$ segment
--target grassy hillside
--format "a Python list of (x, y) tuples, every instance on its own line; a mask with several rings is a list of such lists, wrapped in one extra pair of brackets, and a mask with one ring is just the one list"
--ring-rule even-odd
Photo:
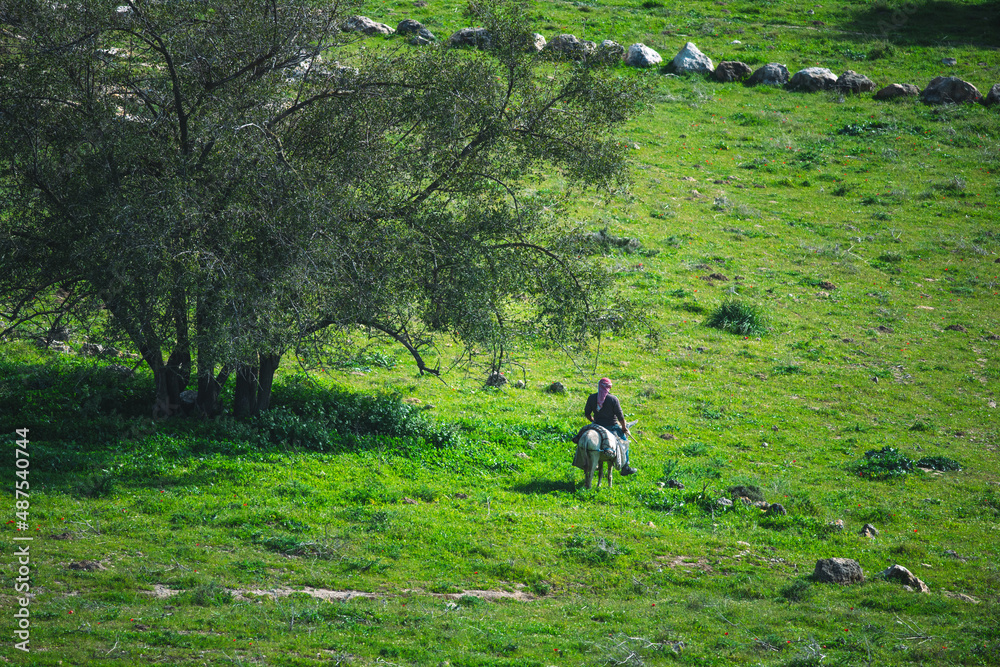
[[(620, 284), (648, 313), (656, 338), (633, 330), (585, 351), (522, 346), (505, 389), (485, 388), (483, 375), (457, 370), (439, 379), (418, 376), (404, 351), (375, 344), (329, 372), (306, 375), (286, 361), (270, 414), (251, 423), (148, 420), (149, 377), (120, 378), (111, 361), (38, 350), (24, 340), (0, 345), (0, 420), (15, 451), (13, 429), (30, 428), (30, 527), (17, 532), (14, 452), (4, 470), (3, 610), (17, 608), (15, 536), (31, 535), (31, 654), (3, 643), (0, 660), (26, 665), (241, 664), (278, 665), (988, 665), (1000, 663), (1000, 433), (997, 426), (1000, 347), (1000, 112), (995, 108), (873, 101), (870, 95), (810, 94), (623, 69), (620, 74), (654, 80), (654, 104), (621, 138), (633, 146), (634, 184), (630, 193), (568, 193), (565, 216), (608, 238), (636, 240), (626, 249), (609, 242), (597, 252), (618, 268)], [(959, 75), (985, 92), (1000, 79), (1000, 6), (995, 2), (868, 3), (622, 2), (538, 2), (533, 9), (538, 32), (648, 44), (669, 60), (689, 40), (713, 59), (859, 71), (878, 83), (927, 84), (935, 75)], [(631, 452), (639, 474), (587, 492), (570, 463), (586, 397), (606, 374), (629, 419), (639, 419)], [(415, 17), (441, 37), (465, 25), (461, 2), (371, 2), (362, 13), (388, 24)], [(767, 332), (740, 336), (704, 325), (721, 303), (734, 300), (767, 318)], [(843, 587), (811, 579), (818, 558), (858, 560), (867, 581)], [(930, 593), (909, 592), (879, 573), (898, 562), (926, 583)], [(741, 494), (783, 505), (788, 515), (769, 513), (737, 499)], [(544, 179), (530, 187), (560, 193), (566, 184)], [(546, 391), (554, 380), (567, 386), (561, 395)], [(454, 349), (441, 340), (442, 365)], [(878, 537), (858, 534), (870, 522)]]

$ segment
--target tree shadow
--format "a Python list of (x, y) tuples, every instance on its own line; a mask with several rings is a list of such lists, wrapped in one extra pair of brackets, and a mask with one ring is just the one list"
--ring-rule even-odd
[(1000, 45), (1000, 2), (994, 1), (978, 4), (961, 4), (947, 0), (926, 0), (922, 2), (880, 3), (869, 5), (866, 9), (853, 14), (848, 21), (840, 26), (844, 29), (864, 33), (893, 43), (918, 46), (926, 46), (965, 43), (994, 46)]
[(529, 483), (513, 486), (510, 490), (517, 493), (527, 494), (542, 495), (558, 492), (574, 493), (576, 485), (575, 481), (536, 480)]

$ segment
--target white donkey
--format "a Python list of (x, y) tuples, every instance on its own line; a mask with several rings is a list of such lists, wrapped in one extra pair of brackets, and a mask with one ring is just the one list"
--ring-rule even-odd
[[(612, 488), (612, 469), (619, 469), (624, 461), (624, 455), (619, 456), (617, 449), (618, 445), (613, 433), (611, 445), (615, 448), (611, 451), (601, 449), (601, 435), (597, 430), (590, 428), (580, 438), (580, 446), (585, 447), (587, 459), (586, 461), (584, 486), (588, 491), (591, 487), (595, 470), (598, 472), (597, 484), (599, 488), (605, 464), (607, 464), (607, 487)], [(639, 421), (635, 420), (627, 423), (629, 430)]]

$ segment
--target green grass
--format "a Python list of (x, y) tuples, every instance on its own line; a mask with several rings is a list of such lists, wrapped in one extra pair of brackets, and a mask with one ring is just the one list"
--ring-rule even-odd
[[(620, 269), (621, 285), (657, 328), (658, 343), (622, 331), (577, 357), (525, 343), (513, 352), (526, 388), (484, 389), (485, 373), (454, 371), (441, 380), (418, 376), (401, 350), (376, 345), (309, 379), (284, 363), (271, 413), (254, 422), (152, 422), (147, 373), (123, 381), (104, 361), (38, 350), (24, 341), (0, 346), (0, 422), (4, 430), (31, 428), (32, 654), (2, 648), (15, 664), (493, 665), (911, 665), (988, 665), (1000, 662), (998, 428), (1000, 237), (995, 230), (1000, 162), (1000, 115), (985, 107), (947, 107), (755, 88), (623, 70), (655, 81), (655, 102), (622, 138), (635, 144), (633, 190), (627, 194), (574, 193), (564, 214), (593, 235), (588, 249)], [(985, 90), (1000, 78), (995, 3), (825, 5), (620, 2), (544, 2), (532, 6), (538, 32), (647, 43), (668, 59), (689, 40), (714, 59), (856, 70), (884, 85), (955, 73)], [(639, 419), (630, 451), (640, 474), (585, 492), (568, 438), (583, 424), (582, 404), (602, 375), (610, 375), (629, 419)], [(414, 4), (407, 1), (367, 6), (362, 13), (389, 24), (413, 16), (441, 37), (464, 25), (461, 2)], [(753, 304), (770, 319), (767, 335), (731, 333), (702, 325), (724, 303)], [(816, 560), (833, 556), (858, 559), (867, 583), (843, 588), (810, 581)], [(897, 562), (928, 583), (930, 595), (909, 593), (876, 575)], [(740, 495), (737, 486), (787, 508), (784, 516), (717, 500)], [(14, 607), (14, 542), (3, 541), (3, 609)], [(865, 455), (888, 448), (913, 465), (897, 475)], [(5, 466), (4, 498), (13, 509), (14, 466)], [(69, 569), (83, 560), (101, 561), (104, 570)], [(866, 522), (881, 531), (875, 540), (857, 534)], [(453, 361), (445, 340), (440, 343), (443, 366)], [(533, 186), (559, 192), (561, 183), (544, 181)], [(566, 394), (544, 391), (558, 379)], [(659, 487), (673, 478), (686, 488)]]

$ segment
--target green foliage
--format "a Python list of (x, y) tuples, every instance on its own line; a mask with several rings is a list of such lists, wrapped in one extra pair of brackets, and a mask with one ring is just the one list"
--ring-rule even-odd
[(863, 460), (854, 467), (860, 477), (868, 479), (889, 479), (903, 477), (914, 470), (914, 461), (890, 445), (878, 450), (870, 450), (866, 452)]
[(206, 607), (214, 607), (228, 605), (232, 603), (233, 599), (232, 593), (227, 589), (216, 582), (201, 583), (191, 589), (182, 592), (176, 598), (177, 604), (185, 604)]
[(800, 578), (794, 580), (789, 584), (780, 590), (781, 597), (789, 602), (805, 602), (812, 598), (815, 592), (812, 584), (809, 580)]
[(741, 300), (731, 299), (723, 302), (710, 313), (704, 324), (707, 326), (743, 336), (761, 336), (766, 334), (769, 329), (768, 318), (760, 306)]
[(919, 468), (928, 468), (940, 471), (957, 471), (962, 470), (962, 464), (954, 459), (944, 456), (936, 455), (921, 458), (916, 461), (914, 465)]
[(564, 554), (588, 565), (595, 566), (608, 566), (613, 564), (620, 555), (630, 553), (627, 549), (622, 548), (614, 541), (601, 536), (589, 536), (578, 534), (567, 540)]

